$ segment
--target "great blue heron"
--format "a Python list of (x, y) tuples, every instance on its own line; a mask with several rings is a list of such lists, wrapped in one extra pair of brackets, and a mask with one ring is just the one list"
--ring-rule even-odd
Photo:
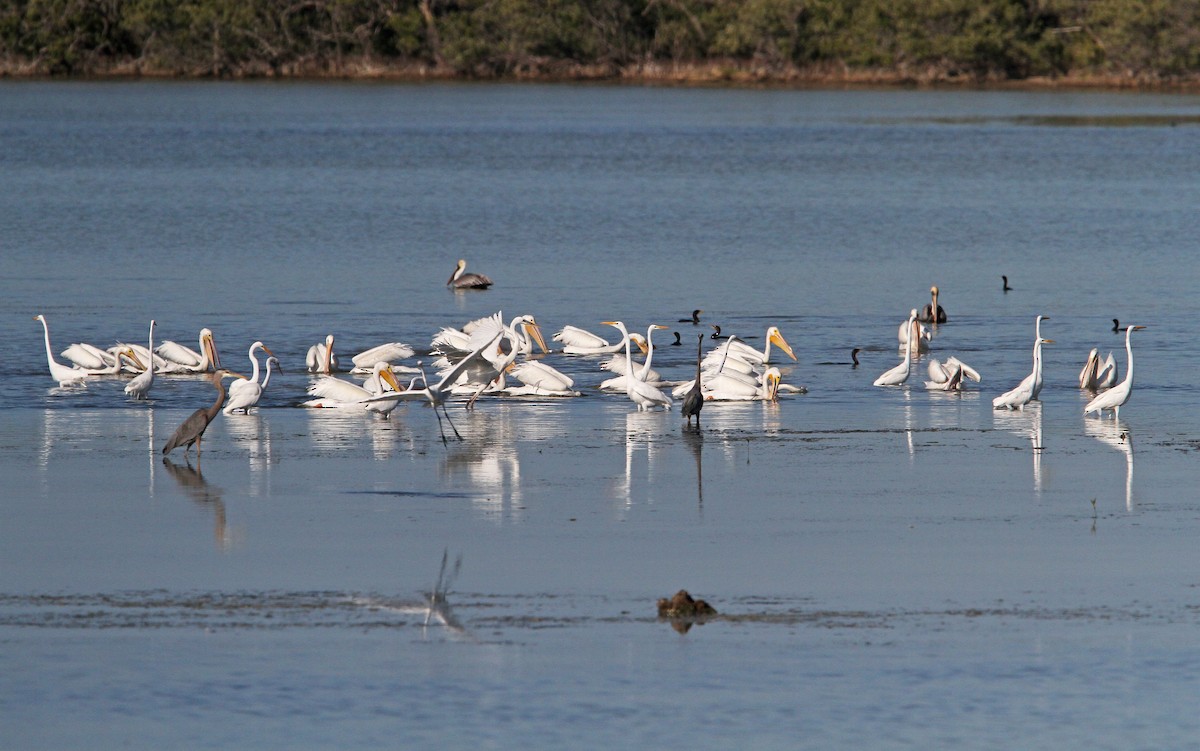
[(466, 263), (465, 259), (459, 259), (456, 266), (455, 270), (446, 284), (454, 289), (486, 289), (493, 284), (492, 280), (485, 275), (474, 273), (465, 273)]
[(702, 333), (698, 338), (698, 346), (696, 372), (696, 378), (691, 388), (684, 397), (681, 409), (682, 414), (688, 421), (688, 425), (691, 425), (691, 419), (694, 415), (696, 419), (696, 426), (699, 427), (699, 417), (704, 401), (701, 391), (701, 367), (703, 340)]
[(164, 446), (162, 452), (165, 456), (180, 446), (185, 446), (185, 460), (191, 447), (194, 443), (197, 448), (197, 460), (200, 461), (201, 449), (201, 439), (208, 426), (220, 411), (226, 397), (226, 390), (222, 379), (233, 377), (243, 377), (238, 374), (224, 369), (219, 369), (211, 376), (211, 382), (218, 392), (217, 399), (210, 407), (197, 409), (178, 427)]

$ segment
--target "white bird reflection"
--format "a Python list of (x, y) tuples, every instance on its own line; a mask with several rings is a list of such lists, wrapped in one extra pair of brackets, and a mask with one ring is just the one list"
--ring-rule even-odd
[(331, 409), (309, 409), (304, 411), (308, 418), (309, 436), (314, 448), (323, 453), (362, 452), (364, 437), (370, 441), (370, 450), (372, 458), (378, 461), (386, 461), (400, 452), (411, 452), (414, 447), (413, 434), (402, 421), (404, 407), (394, 411), (392, 419), (382, 420), (364, 412), (349, 412)]
[(422, 593), (424, 602), (417, 604), (381, 600), (374, 598), (353, 598), (355, 603), (369, 608), (397, 613), (421, 615), (424, 617), (422, 625), (422, 637), (427, 636), (427, 629), (431, 622), (441, 623), (451, 634), (474, 640), (474, 636), (454, 614), (448, 600), (449, 592), (461, 569), (462, 563), (462, 554), (457, 555), (451, 570), (446, 571), (449, 563), (448, 550), (445, 550), (437, 579), (430, 591)]
[(1035, 492), (1040, 495), (1043, 488), (1042, 457), (1044, 447), (1042, 430), (1043, 418), (1041, 402), (1030, 402), (1023, 411), (1002, 410), (993, 412), (993, 423), (995, 427), (1008, 431), (1020, 436), (1030, 438), (1033, 458), (1033, 476)]
[[(222, 419), (224, 432), (231, 437), (238, 448), (247, 450), (249, 460), (249, 466), (252, 478), (268, 483), (270, 477), (269, 468), (278, 460), (273, 456), (272, 447), (270, 420), (262, 416), (261, 408), (258, 412), (247, 414), (224, 415)], [(269, 495), (270, 487), (261, 487), (262, 482), (255, 482), (250, 489), (250, 496)]]
[(1126, 511), (1130, 513), (1133, 509), (1132, 498), (1132, 486), (1134, 455), (1132, 444), (1132, 438), (1126, 424), (1117, 421), (1085, 420), (1084, 425), (1085, 434), (1102, 442), (1123, 453), (1126, 458), (1126, 474), (1125, 491)]
[(645, 452), (645, 459), (647, 486), (652, 484), (654, 464), (664, 420), (664, 413), (635, 411), (624, 413), (625, 451), (624, 472), (620, 480), (615, 494), (621, 504), (622, 513), (629, 510), (633, 504), (633, 485), (635, 458), (640, 450)]
[(449, 444), (441, 465), (442, 478), (468, 487), (481, 489), (480, 493), (472, 493), (472, 503), (485, 517), (497, 523), (519, 518), (524, 514), (519, 453), (517, 448), (518, 438), (529, 438), (519, 415), (514, 415), (508, 405), (500, 405), (497, 409), (487, 412), (473, 412), (460, 427), (464, 441)]

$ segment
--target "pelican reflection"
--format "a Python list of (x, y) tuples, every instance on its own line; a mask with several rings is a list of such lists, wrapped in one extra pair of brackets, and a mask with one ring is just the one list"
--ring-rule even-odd
[(1093, 420), (1084, 420), (1084, 427), (1085, 434), (1102, 442), (1123, 453), (1126, 459), (1125, 504), (1128, 512), (1133, 511), (1132, 500), (1132, 486), (1134, 455), (1132, 444), (1132, 438), (1127, 425), (1114, 419), (1113, 421)]
[(384, 420), (365, 412), (351, 412), (334, 409), (307, 409), (309, 436), (315, 449), (322, 453), (337, 453), (344, 452), (361, 453), (364, 439), (369, 440), (371, 457), (379, 462), (390, 459), (398, 453), (410, 453), (414, 447), (412, 433), (398, 417), (402, 416), (403, 408), (394, 411), (391, 419)]
[(1043, 488), (1042, 457), (1044, 446), (1042, 428), (1043, 421), (1042, 406), (1041, 402), (1031, 402), (1025, 409), (1016, 411), (1002, 410), (992, 412), (994, 426), (1001, 429), (1029, 439), (1031, 443), (1033, 462), (1033, 475), (1035, 492), (1040, 494)]
[(526, 435), (521, 422), (512, 412), (509, 405), (498, 405), (496, 409), (488, 412), (473, 412), (459, 425), (464, 441), (448, 444), (441, 461), (441, 474), (443, 479), (482, 492), (472, 493), (472, 504), (487, 517), (498, 523), (519, 517), (523, 509), (523, 505), (518, 438)]
[(199, 506), (212, 509), (214, 517), (214, 536), (218, 550), (227, 551), (232, 546), (233, 536), (227, 524), (226, 509), (223, 499), (223, 491), (220, 487), (212, 485), (204, 479), (200, 470), (188, 464), (180, 465), (173, 463), (168, 457), (163, 457), (161, 461), (168, 472), (188, 497)]

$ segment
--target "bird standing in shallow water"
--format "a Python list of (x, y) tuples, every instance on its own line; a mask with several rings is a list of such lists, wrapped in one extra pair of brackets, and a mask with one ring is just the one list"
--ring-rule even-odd
[(211, 382), (218, 392), (217, 400), (210, 407), (197, 409), (177, 428), (161, 451), (165, 456), (180, 446), (185, 446), (185, 461), (188, 457), (188, 451), (194, 443), (197, 448), (197, 461), (200, 461), (202, 436), (211, 422), (220, 411), (226, 397), (226, 390), (222, 379), (231, 377), (240, 378), (239, 374), (219, 368), (213, 375)]
[(492, 280), (488, 277), (482, 274), (472, 273), (465, 273), (466, 263), (465, 259), (459, 259), (457, 263), (456, 268), (446, 284), (454, 289), (486, 289), (493, 284)]
[(681, 410), (683, 415), (691, 426), (691, 417), (695, 416), (697, 429), (699, 425), (699, 417), (704, 401), (701, 384), (701, 368), (703, 341), (703, 334), (698, 337), (698, 347), (696, 377), (691, 388), (684, 397)]
[(1130, 340), (1132, 331), (1146, 328), (1142, 326), (1129, 326), (1126, 330), (1126, 340), (1127, 362), (1126, 375), (1123, 381), (1111, 389), (1100, 394), (1087, 404), (1084, 411), (1084, 415), (1094, 411), (1102, 417), (1102, 410), (1111, 409), (1114, 413), (1114, 421), (1119, 420), (1119, 408), (1125, 404), (1130, 397), (1133, 384), (1134, 368), (1134, 362)]

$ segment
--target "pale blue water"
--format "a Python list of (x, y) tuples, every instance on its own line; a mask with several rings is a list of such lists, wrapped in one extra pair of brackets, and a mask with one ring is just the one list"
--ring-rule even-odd
[[(1200, 434), (1192, 386), (1200, 225), (1200, 97), (1121, 94), (729, 91), (591, 87), (7, 82), (0, 85), (0, 334), (10, 343), (0, 373), (0, 467), (0, 744), (7, 748), (154, 746), (218, 747), (511, 746), (656, 746), (684, 736), (703, 747), (1196, 748), (1194, 633), (1200, 577), (1195, 456)], [(707, 405), (700, 436), (683, 431), (678, 413), (638, 415), (624, 395), (599, 395), (595, 358), (545, 358), (574, 376), (585, 397), (565, 401), (483, 399), (473, 414), (451, 409), (464, 441), (443, 446), (428, 408), (400, 407), (389, 420), (302, 410), (304, 350), (332, 331), (343, 355), (395, 338), (425, 349), (436, 330), (494, 312), (535, 314), (547, 335), (568, 323), (599, 331), (608, 318), (681, 330), (685, 347), (661, 332), (655, 362), (670, 378), (690, 378), (696, 330), (758, 335), (776, 323), (798, 353), (784, 380), (810, 389), (773, 405)], [(226, 366), (246, 369), (245, 348), (260, 338), (284, 361), (257, 414), (219, 419), (206, 437), (202, 475), (160, 463), (158, 449), (185, 414), (212, 399), (200, 378), (161, 377), (149, 405), (126, 400), (121, 379), (99, 379), (82, 393), (52, 388), (36, 313), (47, 315), (56, 354), (72, 342), (143, 341), (150, 316), (160, 336), (194, 346), (199, 327), (213, 328)], [(934, 356), (957, 355), (984, 374), (961, 396), (923, 391), (924, 360), (906, 389), (874, 389), (870, 381), (897, 362), (896, 325), (939, 284), (950, 319), (934, 340)], [(1118, 426), (1084, 417), (1076, 377), (1091, 346), (1126, 357), (1110, 319), (1148, 326), (1134, 336), (1138, 382)], [(993, 413), (989, 401), (1029, 372), (1033, 317), (1049, 314), (1043, 404), (1020, 414)], [(654, 600), (686, 587), (730, 616), (679, 634), (654, 618)], [(446, 549), (464, 560), (449, 596), (458, 629), (425, 620), (422, 602)], [(455, 295), (442, 287), (459, 256), (497, 281), (490, 291)], [(704, 325), (675, 323), (700, 306)]]

